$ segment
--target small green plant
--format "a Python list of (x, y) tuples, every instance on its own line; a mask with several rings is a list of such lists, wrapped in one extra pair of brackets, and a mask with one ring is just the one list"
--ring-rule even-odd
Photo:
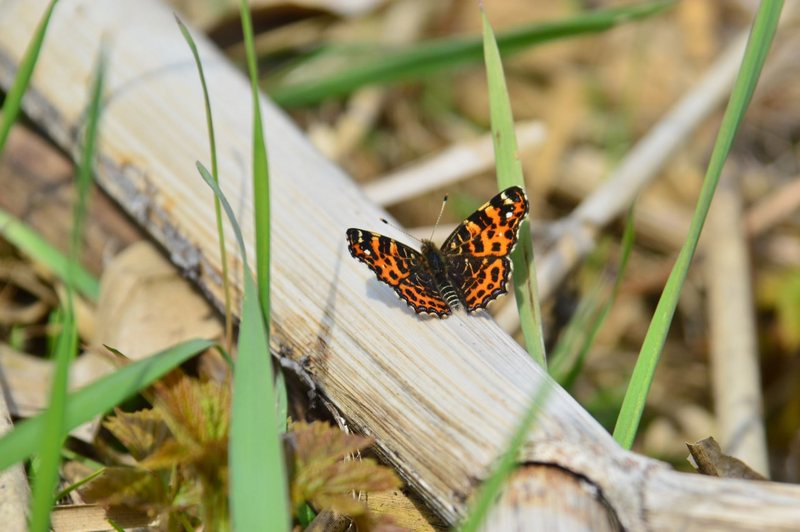
[[(133, 463), (126, 458), (105, 468), (98, 476), (79, 489), (83, 498), (89, 502), (116, 508), (128, 507), (159, 519), (165, 529), (174, 530), (187, 526), (218, 530), (230, 530), (228, 447), (230, 431), (231, 375), (216, 379), (209, 376), (191, 377), (176, 369), (153, 386), (145, 395), (151, 398), (154, 407), (130, 413), (118, 410), (103, 425), (127, 450)], [(353, 497), (353, 492), (398, 489), (402, 483), (391, 469), (379, 465), (372, 459), (344, 460), (347, 456), (359, 452), (372, 443), (370, 438), (346, 434), (323, 422), (305, 423), (294, 423), (284, 439), (288, 450), (292, 508), (296, 518), (310, 502), (319, 510), (328, 509), (353, 518), (357, 522), (375, 524), (383, 521), (368, 513), (365, 502)], [(271, 522), (268, 515), (263, 515), (264, 522)]]

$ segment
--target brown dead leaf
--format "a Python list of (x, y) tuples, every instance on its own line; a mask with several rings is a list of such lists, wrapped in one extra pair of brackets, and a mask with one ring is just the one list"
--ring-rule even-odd
[[(30, 354), (18, 352), (6, 345), (0, 343), (0, 373), (3, 377), (3, 383), (10, 413), (18, 417), (30, 417), (40, 412), (47, 405), (50, 392), (53, 367), (53, 362)], [(114, 370), (114, 365), (104, 357), (96, 353), (89, 351), (79, 356), (70, 367), (69, 382), (69, 390), (75, 390)], [(99, 417), (77, 427), (70, 432), (72, 436), (86, 442), (92, 442), (99, 424)]]
[(763, 476), (752, 469), (742, 461), (732, 456), (724, 454), (719, 445), (712, 436), (692, 444), (686, 444), (697, 469), (701, 474), (726, 478), (733, 478), (755, 480), (767, 480)]
[(97, 311), (97, 319), (94, 339), (95, 343), (113, 346), (134, 361), (183, 341), (195, 338), (221, 338), (223, 329), (211, 306), (150, 243), (143, 241), (131, 246), (117, 256), (103, 273)]

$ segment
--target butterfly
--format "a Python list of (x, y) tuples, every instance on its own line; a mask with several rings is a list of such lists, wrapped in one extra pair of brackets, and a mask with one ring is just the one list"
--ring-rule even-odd
[(376, 275), (378, 279), (392, 287), (400, 298), (413, 308), (416, 313), (427, 313), (442, 318), (463, 307), (468, 312), (485, 308), (489, 302), (505, 293), (512, 268), (509, 256), (517, 241), (520, 227), (528, 212), (529, 206), (525, 193), (520, 187), (514, 186), (504, 190), (492, 198), (456, 227), (440, 247), (429, 240), (423, 240), (419, 251), (381, 234), (355, 228), (347, 229), (348, 248), (351, 255), (368, 266)]

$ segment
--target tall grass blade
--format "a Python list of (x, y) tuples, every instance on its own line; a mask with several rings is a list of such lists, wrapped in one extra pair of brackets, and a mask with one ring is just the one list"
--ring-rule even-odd
[(76, 353), (78, 338), (73, 301), (74, 281), (74, 266), (79, 260), (87, 198), (92, 179), (92, 165), (96, 143), (106, 58), (101, 50), (98, 61), (89, 104), (82, 156), (79, 163), (77, 179), (77, 199), (74, 211), (70, 245), (70, 260), (67, 266), (66, 287), (66, 304), (63, 310), (63, 327), (56, 346), (56, 359), (49, 404), (45, 416), (45, 427), (40, 446), (40, 467), (34, 480), (30, 530), (35, 532), (49, 530), (50, 510), (54, 501), (54, 492), (59, 474), (61, 448), (67, 433), (65, 429), (65, 418), (69, 367)]
[[(209, 144), (211, 167), (211, 173), (216, 182), (219, 183), (217, 155), (214, 126), (209, 94), (202, 64), (197, 47), (188, 29), (176, 14), (175, 18), (180, 30), (192, 53), (198, 72), (203, 94), (209, 140)], [(220, 253), (224, 297), (225, 317), (225, 342), (226, 350), (230, 351), (232, 347), (233, 329), (233, 318), (231, 298), (231, 287), (228, 269), (228, 262), (224, 236), (223, 221), (220, 203), (218, 198), (214, 196), (215, 215)]]
[(270, 288), (269, 274), (270, 270), (270, 198), (268, 161), (263, 129), (258, 81), (258, 76), (251, 18), (248, 4), (246, 0), (241, 0), (240, 9), (244, 37), (248, 71), (251, 82), (253, 113), (253, 181), (256, 251), (256, 277), (258, 284), (260, 304), (266, 320), (266, 330), (269, 331), (270, 308), (269, 298)]
[(43, 15), (21, 62), (16, 76), (6, 96), (0, 116), (0, 154), (2, 154), (9, 134), (21, 108), (22, 98), (27, 89), (37, 61), (51, 16), (57, 0), (51, 0)]
[[(169, 371), (190, 358), (213, 346), (212, 342), (205, 340), (190, 340), (118, 369), (113, 373), (103, 377), (70, 394), (65, 402), (66, 406), (64, 430), (68, 432), (98, 415), (104, 413), (149, 385)], [(0, 438), (0, 472), (28, 458), (38, 449), (47, 421), (45, 412), (15, 425), (14, 429)]]
[[(498, 184), (501, 190), (516, 185), (525, 188), (524, 178), (518, 152), (512, 113), (501, 60), (494, 34), (485, 13), (481, 10), (483, 25), (484, 49), (488, 83), (491, 120)], [(514, 290), (526, 346), (530, 356), (542, 366), (546, 367), (546, 361), (541, 323), (541, 312), (538, 299), (538, 292), (529, 222), (525, 218), (519, 230), (519, 241), (512, 255)]]
[[(400, 50), (376, 50), (372, 46), (370, 58), (363, 61), (351, 61), (357, 65), (334, 74), (285, 85), (269, 91), (272, 99), (280, 105), (288, 107), (314, 104), (328, 98), (345, 95), (365, 85), (393, 82), (418, 78), (471, 62), (476, 63), (483, 57), (483, 43), (481, 37), (473, 36), (463, 37), (459, 36), (407, 47)], [(674, 0), (668, 0), (586, 13), (555, 22), (530, 24), (498, 34), (497, 42), (500, 51), (505, 54), (515, 53), (536, 45), (562, 38), (605, 31), (618, 25), (652, 16), (674, 5)]]
[(623, 447), (630, 448), (633, 443), (656, 368), (677, 304), (681, 288), (685, 279), (722, 170), (737, 131), (749, 104), (775, 33), (783, 2), (782, 0), (765, 0), (760, 5), (753, 24), (739, 72), (715, 142), (696, 208), (691, 221), (689, 233), (668, 279), (645, 338), (612, 435)]
[(244, 297), (238, 345), (238, 359), (235, 366), (230, 448), (230, 495), (233, 524), (236, 530), (265, 530), (269, 524), (271, 530), (289, 530), (291, 523), (286, 475), (278, 426), (274, 386), (267, 331), (258, 298), (258, 291), (249, 269), (242, 235), (231, 206), (206, 168), (198, 161), (197, 166), (203, 179), (219, 198), (233, 228), (241, 250), (244, 269)]

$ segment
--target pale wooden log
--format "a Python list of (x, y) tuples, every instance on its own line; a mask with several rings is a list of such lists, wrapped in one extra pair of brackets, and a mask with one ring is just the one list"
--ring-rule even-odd
[(602, 498), (593, 485), (562, 469), (539, 465), (522, 467), (512, 474), (509, 485), (501, 496), (500, 501), (489, 514), (483, 529), (488, 532), (495, 531), (515, 530), (522, 521), (528, 530), (587, 531), (601, 532), (619, 530), (619, 524), (604, 505)]
[[(519, 346), (486, 317), (457, 315), (447, 320), (419, 319), (365, 268), (348, 257), (343, 233), (351, 225), (373, 227), (384, 213), (371, 204), (346, 176), (312, 149), (299, 131), (267, 100), (262, 101), (272, 174), (272, 351), (303, 368), (353, 429), (375, 436), (377, 449), (450, 525), (465, 515), (468, 498), (501, 452), (534, 391), (546, 377)], [(194, 66), (168, 9), (153, 0), (81, 1), (62, 0), (57, 6), (25, 110), (69, 150), (74, 150), (93, 65), (102, 36), (110, 46), (106, 105), (101, 125), (98, 181), (171, 252), (172, 260), (195, 278), (204, 290), (219, 299), (219, 266), (211, 195), (196, 175), (193, 161), (206, 158), (205, 118)], [(523, 462), (555, 465), (580, 476), (596, 487), (622, 526), (629, 530), (662, 529), (712, 522), (733, 530), (768, 525), (790, 529), (800, 522), (800, 487), (709, 479), (671, 472), (665, 464), (625, 451), (562, 389), (553, 389), (519, 458)], [(223, 188), (239, 214), (247, 241), (252, 249), (249, 92), (246, 80), (198, 35), (200, 51), (207, 68), (216, 121)], [(0, 2), (0, 83), (7, 87), (46, 3), (42, 0)], [(524, 528), (528, 514), (521, 509), (514, 528)]]
[(741, 199), (736, 178), (730, 174), (723, 177), (713, 202), (708, 221), (708, 235), (704, 240), (706, 281), (708, 289), (708, 308), (711, 337), (712, 387), (719, 430), (718, 439), (724, 452), (742, 460), (762, 475), (769, 477), (768, 455), (762, 411), (758, 345), (755, 320), (748, 249), (742, 221)]

